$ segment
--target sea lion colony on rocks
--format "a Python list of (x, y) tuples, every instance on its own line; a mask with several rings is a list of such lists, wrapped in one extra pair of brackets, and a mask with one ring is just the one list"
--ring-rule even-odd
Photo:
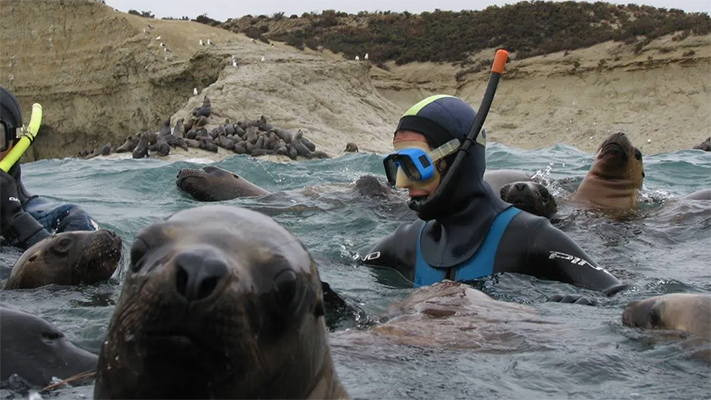
[(263, 114), (259, 119), (238, 121), (235, 125), (227, 119), (210, 130), (207, 127), (212, 110), (209, 98), (205, 96), (202, 106), (194, 109), (191, 117), (185, 124), (183, 118), (179, 119), (171, 130), (170, 118), (166, 119), (158, 132), (147, 132), (128, 136), (123, 145), (113, 148), (109, 142), (100, 149), (86, 150), (76, 155), (79, 158), (88, 159), (113, 153), (132, 152), (134, 158), (143, 158), (155, 153), (161, 156), (167, 156), (172, 148), (179, 147), (187, 151), (189, 147), (198, 148), (217, 153), (218, 146), (238, 154), (246, 154), (254, 156), (270, 155), (274, 154), (287, 156), (295, 161), (298, 157), (309, 159), (316, 158), (331, 158), (324, 152), (316, 149), (315, 145), (305, 137), (301, 129), (295, 133), (269, 124)]

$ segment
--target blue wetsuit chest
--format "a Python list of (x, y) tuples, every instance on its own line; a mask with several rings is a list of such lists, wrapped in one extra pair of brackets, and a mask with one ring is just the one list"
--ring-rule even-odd
[[(458, 281), (465, 281), (475, 279), (493, 274), (496, 254), (502, 237), (507, 227), (511, 221), (521, 210), (512, 206), (497, 215), (493, 222), (489, 231), (484, 241), (481, 246), (471, 259), (453, 267), (455, 270), (453, 280)], [(444, 280), (449, 268), (441, 268), (433, 267), (427, 263), (422, 255), (421, 242), (421, 237), (425, 227), (424, 223), (417, 238), (417, 249), (414, 284), (415, 287), (426, 286)]]

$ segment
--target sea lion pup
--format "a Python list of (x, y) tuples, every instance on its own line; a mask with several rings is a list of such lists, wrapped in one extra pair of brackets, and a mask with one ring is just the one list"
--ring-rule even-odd
[(650, 329), (657, 329), (678, 330), (711, 340), (711, 294), (673, 293), (653, 297), (638, 301), (633, 301), (628, 304), (622, 314), (622, 322), (624, 326)]
[(229, 171), (213, 166), (206, 166), (201, 169), (183, 169), (178, 172), (176, 183), (179, 189), (188, 194), (198, 201), (215, 201), (228, 200), (240, 197), (259, 196), (271, 193), (270, 192)]
[(138, 139), (134, 139), (132, 135), (129, 135), (124, 143), (115, 150), (116, 153), (131, 152), (133, 151), (138, 143)]
[(131, 262), (100, 353), (94, 395), (97, 399), (164, 398), (242, 398), (247, 399), (266, 398), (331, 399), (348, 397), (337, 376), (331, 357), (321, 282), (315, 262), (299, 240), (270, 217), (244, 208), (220, 205), (212, 205), (183, 210), (160, 222), (147, 226), (138, 233), (131, 249)]
[(568, 198), (572, 201), (589, 208), (628, 210), (637, 208), (639, 192), (642, 187), (644, 176), (645, 176), (641, 152), (635, 147), (624, 133), (620, 132), (610, 135), (599, 148), (593, 164), (583, 180), (574, 193)]
[(557, 213), (557, 204), (554, 198), (543, 184), (531, 181), (521, 181), (519, 182), (509, 183), (503, 186), (500, 190), (501, 199), (513, 205), (517, 208), (535, 215), (541, 216), (550, 219)]
[(344, 152), (359, 152), (358, 146), (354, 143), (352, 142), (348, 142), (346, 145)]
[(44, 387), (50, 384), (53, 378), (66, 379), (81, 373), (95, 370), (98, 358), (96, 355), (77, 347), (66, 338), (62, 332), (46, 321), (28, 313), (0, 304), (0, 374), (0, 381), (6, 381), (11, 375), (16, 374), (35, 387)]
[(44, 239), (26, 250), (15, 263), (10, 276), (5, 284), (4, 289), (24, 289), (35, 288), (50, 284), (69, 285), (91, 284), (97, 282), (108, 280), (116, 269), (121, 256), (121, 237), (109, 230), (102, 229), (95, 231), (75, 231), (58, 233)]

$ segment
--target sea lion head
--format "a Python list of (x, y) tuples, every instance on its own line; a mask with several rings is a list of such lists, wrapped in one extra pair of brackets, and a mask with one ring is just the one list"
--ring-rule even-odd
[(89, 284), (110, 279), (116, 268), (121, 256), (121, 238), (112, 231), (102, 229), (95, 231), (78, 231), (58, 233), (42, 240), (26, 250), (14, 265), (11, 275), (5, 285), (5, 289), (34, 288), (50, 284), (69, 285)]
[(357, 144), (352, 142), (348, 142), (346, 145), (344, 152), (358, 152), (359, 150)]
[(649, 329), (672, 329), (686, 332), (711, 339), (711, 294), (674, 293), (653, 297), (639, 301), (632, 301), (627, 305), (622, 314), (622, 322), (625, 326)]
[(202, 201), (216, 201), (233, 199), (240, 197), (265, 195), (269, 193), (267, 190), (255, 185), (234, 173), (214, 166), (206, 166), (201, 169), (183, 169), (178, 172), (176, 184), (179, 189), (187, 193), (197, 200)]
[(340, 388), (331, 360), (320, 279), (313, 259), (298, 239), (268, 216), (253, 211), (233, 206), (211, 205), (181, 211), (160, 222), (147, 226), (138, 233), (132, 246), (130, 267), (99, 358), (94, 398), (303, 398), (314, 393), (322, 398), (331, 398)]
[(550, 193), (545, 186), (539, 183), (531, 181), (518, 181), (501, 186), (500, 195), (503, 200), (522, 210), (532, 214), (545, 217), (549, 219), (557, 212), (557, 204), (554, 197)]
[(591, 172), (601, 178), (609, 180), (630, 180), (636, 188), (641, 189), (645, 175), (644, 171), (641, 151), (633, 145), (625, 133), (619, 132), (610, 135), (601, 145), (598, 149), (594, 163)]

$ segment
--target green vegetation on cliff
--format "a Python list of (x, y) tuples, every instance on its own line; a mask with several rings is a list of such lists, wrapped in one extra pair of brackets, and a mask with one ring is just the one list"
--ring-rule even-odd
[(518, 3), (501, 7), (491, 6), (481, 11), (454, 12), (437, 10), (420, 14), (383, 12), (374, 13), (360, 12), (356, 16), (328, 9), (320, 14), (308, 14), (285, 16), (281, 12), (271, 16), (247, 16), (226, 21), (217, 26), (264, 41), (277, 40), (302, 49), (306, 46), (312, 49), (326, 48), (350, 58), (368, 53), (371, 60), (379, 64), (391, 60), (399, 64), (417, 61), (452, 62), (466, 62), (469, 55), (482, 49), (500, 47), (516, 53), (517, 59), (559, 51), (587, 47), (610, 40), (641, 43), (673, 32), (682, 32), (679, 37), (708, 34), (711, 30), (711, 21), (707, 13), (686, 13), (681, 10), (659, 8), (630, 4), (625, 6), (606, 3), (523, 1)]

